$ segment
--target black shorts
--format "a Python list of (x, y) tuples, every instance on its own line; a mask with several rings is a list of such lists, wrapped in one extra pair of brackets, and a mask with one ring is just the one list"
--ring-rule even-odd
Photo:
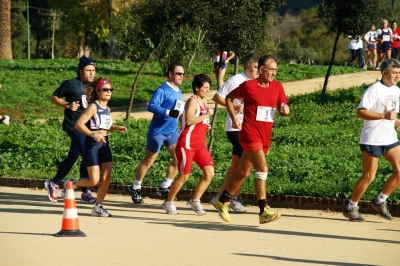
[(85, 163), (86, 167), (101, 165), (102, 163), (111, 162), (112, 162), (112, 156), (110, 148), (108, 141), (108, 137), (105, 138), (107, 142), (98, 142), (94, 141), (91, 137), (87, 137), (85, 140), (83, 154), (83, 159)]
[(236, 155), (240, 158), (243, 152), (243, 149), (239, 141), (239, 132), (241, 131), (226, 131), (227, 138), (228, 138), (232, 145), (232, 155)]
[(361, 152), (365, 151), (372, 156), (377, 158), (385, 154), (391, 149), (395, 147), (400, 145), (399, 141), (394, 143), (389, 145), (378, 146), (380, 145), (370, 145), (360, 144), (360, 146)]

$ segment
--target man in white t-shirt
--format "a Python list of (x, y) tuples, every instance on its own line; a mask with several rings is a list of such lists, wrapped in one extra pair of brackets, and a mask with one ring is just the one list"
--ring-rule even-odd
[[(225, 97), (233, 90), (245, 81), (257, 78), (258, 76), (258, 62), (259, 56), (254, 53), (250, 53), (245, 57), (244, 64), (244, 72), (240, 73), (229, 78), (213, 97), (213, 101), (225, 107)], [(213, 204), (216, 198), (220, 196), (226, 188), (235, 172), (239, 164), (239, 161), (243, 151), (239, 141), (239, 129), (233, 128), (230, 116), (227, 113), (226, 123), (225, 127), (227, 136), (232, 145), (232, 157), (231, 164), (226, 173), (224, 179), (224, 181), (218, 193), (211, 199), (210, 203)], [(242, 201), (240, 195), (240, 191), (237, 191), (230, 203), (229, 207), (236, 212), (245, 212), (246, 210), (242, 204)], [(243, 99), (234, 99), (234, 103), (237, 116), (240, 121), (243, 122)]]
[(363, 173), (361, 179), (356, 183), (349, 203), (343, 211), (343, 215), (351, 221), (360, 222), (364, 221), (359, 212), (358, 202), (374, 179), (377, 171), (379, 157), (384, 156), (385, 159), (389, 161), (395, 170), (388, 180), (380, 193), (374, 200), (370, 202), (370, 207), (379, 213), (382, 218), (389, 220), (392, 218), (387, 205), (386, 200), (391, 193), (400, 185), (400, 145), (395, 128), (400, 130), (400, 120), (396, 119), (399, 111), (399, 104), (400, 88), (396, 85), (400, 76), (400, 62), (395, 59), (387, 59), (381, 63), (380, 68), (382, 75), (382, 79), (378, 82), (372, 85), (365, 91), (358, 108), (357, 117), (363, 119), (364, 123), (360, 138), (360, 146), (362, 153), (362, 159)]

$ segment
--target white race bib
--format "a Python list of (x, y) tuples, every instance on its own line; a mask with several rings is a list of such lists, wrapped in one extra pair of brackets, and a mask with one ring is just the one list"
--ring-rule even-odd
[(383, 41), (390, 41), (390, 35), (383, 35), (382, 38)]
[(271, 107), (259, 106), (257, 108), (256, 121), (267, 122), (274, 122), (274, 117), (276, 109), (276, 108)]
[(101, 129), (105, 129), (107, 130), (111, 127), (112, 123), (112, 119), (110, 115), (100, 115), (100, 122), (101, 120), (99, 128)]
[(86, 109), (88, 107), (88, 103), (87, 100), (86, 95), (82, 95), (81, 99), (83, 107), (84, 108)]
[(181, 113), (183, 113), (185, 104), (185, 102), (181, 100), (177, 99), (175, 105), (174, 110), (178, 110)]

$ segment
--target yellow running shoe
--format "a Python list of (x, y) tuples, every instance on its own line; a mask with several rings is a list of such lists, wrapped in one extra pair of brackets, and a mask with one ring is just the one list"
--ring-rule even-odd
[(275, 212), (271, 211), (269, 205), (265, 206), (264, 211), (259, 217), (259, 220), (260, 224), (263, 224), (278, 220), (281, 216), (282, 215), (278, 212)]
[(225, 221), (230, 223), (231, 219), (229, 212), (229, 202), (227, 202), (223, 203), (219, 202), (219, 198), (217, 197), (214, 202), (214, 206), (217, 208), (219, 217)]

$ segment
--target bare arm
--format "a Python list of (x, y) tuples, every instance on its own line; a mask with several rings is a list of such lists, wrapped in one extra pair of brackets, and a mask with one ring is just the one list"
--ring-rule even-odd
[(365, 108), (359, 108), (357, 111), (357, 117), (366, 120), (379, 120), (383, 119), (392, 120), (396, 119), (397, 115), (397, 114), (394, 109), (390, 111), (388, 111), (384, 113), (379, 113), (368, 110)]
[(79, 101), (77, 101), (70, 103), (61, 98), (58, 97), (54, 95), (52, 95), (51, 100), (52, 103), (56, 105), (61, 107), (66, 108), (66, 105), (69, 104), (69, 110), (74, 111), (78, 110), (79, 106), (80, 106)]
[(207, 113), (206, 114), (195, 117), (195, 115), (197, 108), (197, 102), (191, 98), (186, 102), (185, 107), (186, 112), (185, 114), (186, 124), (190, 126), (191, 125), (196, 124), (201, 122), (208, 117), (212, 116), (213, 114), (213, 109), (208, 109)]
[(241, 124), (240, 120), (237, 119), (234, 106), (233, 101), (235, 98), (232, 93), (231, 91), (226, 97), (225, 100), (227, 110), (232, 121), (232, 127), (241, 130)]
[(212, 99), (214, 102), (225, 107), (226, 106), (225, 103), (225, 99), (220, 96), (217, 94), (215, 94)]

